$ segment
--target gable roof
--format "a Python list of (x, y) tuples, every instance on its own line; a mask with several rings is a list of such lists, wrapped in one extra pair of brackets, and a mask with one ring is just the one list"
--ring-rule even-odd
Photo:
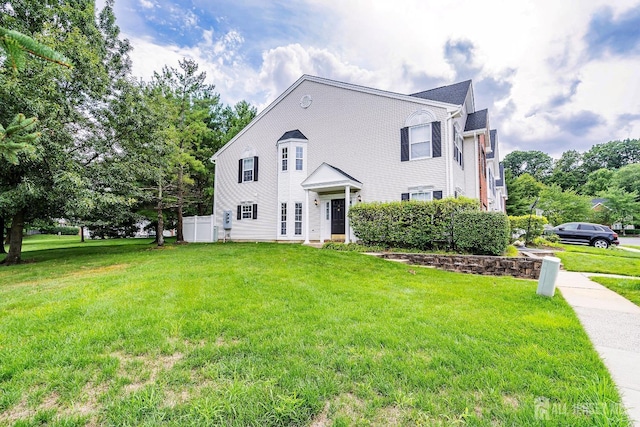
[(462, 105), (466, 98), (472, 81), (469, 80), (450, 85), (424, 91), (412, 94), (410, 96), (441, 102), (458, 105)]
[(300, 185), (305, 189), (309, 189), (319, 191), (324, 191), (339, 190), (343, 188), (347, 185), (355, 189), (359, 189), (363, 186), (361, 182), (338, 168), (325, 162), (323, 162), (320, 166), (307, 177)]
[(301, 139), (308, 140), (308, 139), (300, 130), (296, 129), (294, 130), (285, 132), (282, 136), (278, 141), (281, 141), (289, 139)]
[(497, 139), (497, 131), (496, 129), (492, 129), (491, 131), (490, 129), (490, 140), (491, 150), (487, 155), (487, 159), (491, 159), (495, 158), (495, 154)]
[(484, 109), (470, 114), (468, 114), (466, 122), (464, 131), (471, 131), (475, 130), (487, 128), (487, 121), (488, 109)]

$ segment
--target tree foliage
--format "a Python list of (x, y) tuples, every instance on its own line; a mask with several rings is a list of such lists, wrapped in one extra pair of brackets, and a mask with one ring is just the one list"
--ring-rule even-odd
[(547, 154), (540, 151), (531, 150), (533, 151), (514, 151), (505, 156), (503, 162), (505, 169), (512, 172), (514, 179), (525, 173), (530, 175), (539, 181), (542, 181), (551, 175), (553, 167), (553, 159)]

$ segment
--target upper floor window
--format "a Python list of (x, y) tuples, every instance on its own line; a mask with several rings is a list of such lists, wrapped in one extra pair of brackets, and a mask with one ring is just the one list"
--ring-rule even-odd
[(423, 158), (428, 158), (432, 156), (432, 146), (431, 142), (432, 138), (431, 124), (426, 124), (409, 128), (409, 139), (411, 160)]
[(254, 158), (245, 158), (247, 159), (243, 159), (243, 182), (253, 181)]
[(287, 171), (288, 169), (288, 147), (283, 147), (282, 150), (281, 161), (282, 163), (281, 168), (282, 166), (282, 171)]
[(248, 182), (252, 182), (258, 181), (258, 159), (257, 155), (252, 157), (246, 157), (239, 159), (238, 172), (238, 183)]
[(303, 147), (296, 147), (296, 170), (300, 171), (303, 170)]
[(454, 128), (454, 152), (453, 156), (455, 161), (463, 168), (464, 167), (463, 158), (463, 137), (456, 125)]

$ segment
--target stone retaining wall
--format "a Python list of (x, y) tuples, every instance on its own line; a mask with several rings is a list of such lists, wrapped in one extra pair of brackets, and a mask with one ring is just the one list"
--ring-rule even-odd
[(488, 256), (460, 255), (448, 255), (413, 253), (383, 253), (379, 255), (385, 259), (406, 260), (408, 264), (431, 266), (445, 270), (466, 273), (500, 276), (511, 276), (520, 278), (535, 279), (539, 278), (542, 263), (542, 259), (538, 258), (510, 257)]

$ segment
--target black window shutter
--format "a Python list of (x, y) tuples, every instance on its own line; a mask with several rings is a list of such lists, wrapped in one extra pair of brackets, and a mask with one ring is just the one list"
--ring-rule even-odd
[(258, 181), (258, 156), (254, 156), (254, 164), (253, 177), (253, 181)]
[(409, 161), (409, 134), (408, 127), (405, 127), (401, 129), (401, 161)]
[(442, 199), (443, 195), (443, 192), (441, 191), (434, 191), (433, 194), (433, 199)]
[(256, 219), (257, 219), (257, 214), (258, 206), (257, 204), (253, 204), (253, 217), (251, 218)]
[(241, 220), (242, 218), (242, 207), (243, 206), (239, 205), (237, 207), (237, 220)]
[(441, 157), (442, 150), (441, 149), (441, 122), (432, 122), (432, 135), (433, 153), (433, 157)]
[(238, 173), (238, 183), (242, 183), (243, 181), (243, 159), (241, 159), (239, 160)]
[(401, 196), (401, 200), (404, 201), (408, 201), (410, 200), (410, 196), (409, 193), (402, 193)]

